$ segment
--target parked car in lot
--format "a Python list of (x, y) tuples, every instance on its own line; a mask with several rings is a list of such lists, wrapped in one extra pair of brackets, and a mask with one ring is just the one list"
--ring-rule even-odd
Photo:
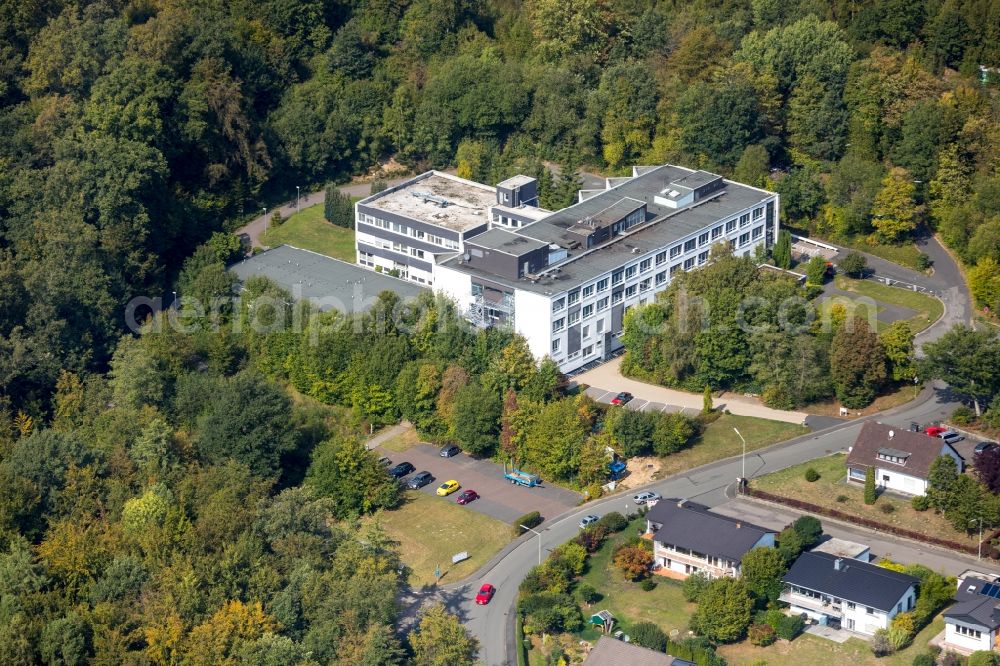
[(647, 504), (651, 502), (655, 502), (661, 499), (661, 497), (658, 493), (650, 491), (645, 491), (633, 496), (633, 501), (638, 505)]
[(457, 445), (451, 444), (452, 445), (447, 445), (441, 448), (440, 452), (440, 456), (447, 458), (452, 457), (459, 454), (461, 450)]
[(976, 445), (974, 449), (974, 453), (977, 454), (983, 453), (983, 452), (994, 448), (998, 446), (997, 442), (985, 441)]
[(402, 462), (389, 469), (389, 474), (393, 477), (399, 479), (414, 471), (415, 467), (409, 462)]
[(383, 456), (379, 458), (379, 464), (388, 467), (392, 465), (392, 460), (385, 456)]
[(407, 485), (410, 489), (418, 489), (432, 482), (434, 479), (433, 475), (428, 471), (422, 471), (410, 478)]
[(587, 515), (580, 521), (579, 526), (582, 530), (583, 529), (599, 520), (599, 516), (593, 515)]
[(950, 445), (956, 443), (965, 439), (964, 436), (954, 431), (949, 430), (939, 435), (940, 438)]
[(631, 401), (633, 398), (632, 394), (628, 392), (621, 392), (615, 396), (611, 401), (611, 405), (624, 405)]
[(928, 426), (924, 431), (928, 436), (933, 437), (937, 437), (948, 430), (946, 428), (934, 425), (936, 426)]
[(456, 491), (461, 487), (457, 480), (448, 480), (442, 484), (436, 491), (436, 495), (444, 497)]
[(458, 504), (464, 505), (469, 503), (479, 498), (480, 496), (476, 491), (471, 489), (467, 489), (460, 494), (456, 500)]
[(480, 605), (487, 605), (493, 597), (496, 590), (494, 586), (488, 583), (484, 583), (481, 587), (475, 598), (475, 602)]

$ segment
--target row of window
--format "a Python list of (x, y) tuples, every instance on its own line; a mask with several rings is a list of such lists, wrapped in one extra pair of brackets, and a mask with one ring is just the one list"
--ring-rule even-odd
[[(605, 321), (602, 319), (595, 322), (594, 327), (594, 334), (600, 336), (605, 330)], [(589, 324), (583, 326), (581, 330), (581, 340), (586, 341), (590, 339), (591, 335), (591, 327)], [(557, 338), (552, 341), (552, 353), (554, 354), (559, 352), (561, 347), (561, 338)], [(584, 349), (584, 356), (589, 355), (590, 352)], [(597, 342), (598, 345), (603, 344), (599, 339)]]
[(361, 212), (358, 217), (360, 222), (414, 238), (422, 241), (449, 249), (457, 250), (460, 247), (457, 241), (427, 233), (422, 230), (410, 227), (397, 222), (391, 222)]
[[(723, 225), (719, 225), (710, 231), (702, 234), (696, 239), (692, 239), (656, 254), (655, 261), (656, 267), (666, 263), (668, 254), (671, 260), (682, 254), (704, 246), (722, 236)], [(611, 285), (614, 286), (634, 277), (639, 273), (646, 272), (652, 268), (654, 258), (646, 258), (635, 264), (612, 272)], [(764, 235), (764, 226), (760, 225), (731, 242), (733, 248), (741, 248)], [(568, 306), (572, 306), (581, 299), (581, 290), (574, 290), (565, 297), (554, 301), (552, 307), (554, 313)], [(599, 292), (608, 289), (608, 278), (603, 278), (594, 285), (587, 285), (582, 290), (582, 297), (586, 298), (592, 295), (595, 289)], [(684, 268), (689, 269), (694, 266), (696, 261), (699, 266), (706, 262), (709, 254), (707, 250), (700, 253), (696, 260), (692, 258), (684, 261)], [(740, 217), (740, 225), (750, 224), (751, 215), (747, 213)], [(726, 233), (736, 229), (737, 220), (735, 219), (726, 224)], [(759, 218), (763, 213), (760, 207), (761, 215), (754, 214), (754, 219)], [(670, 274), (674, 273), (676, 268), (671, 268)]]
[(958, 634), (976, 639), (980, 639), (982, 634), (981, 635), (981, 631), (973, 629), (959, 625), (955, 625), (955, 630)]
[(398, 242), (389, 241), (375, 237), (367, 237), (364, 241), (381, 249), (390, 250), (397, 253), (404, 254), (420, 259), (424, 259), (425, 254), (424, 250), (417, 248), (413, 248)]

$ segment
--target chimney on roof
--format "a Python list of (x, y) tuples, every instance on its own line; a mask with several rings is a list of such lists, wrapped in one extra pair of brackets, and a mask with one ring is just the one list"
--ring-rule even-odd
[(894, 435), (894, 431), (889, 429), (888, 436), (890, 440), (892, 439)]
[(837, 571), (841, 571), (842, 569), (843, 562), (842, 558), (836, 558), (834, 561), (834, 569)]

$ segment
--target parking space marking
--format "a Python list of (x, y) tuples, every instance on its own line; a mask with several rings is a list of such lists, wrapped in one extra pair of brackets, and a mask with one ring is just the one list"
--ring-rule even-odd
[(627, 407), (636, 411), (642, 411), (643, 407), (649, 402), (642, 399), (634, 399), (628, 403), (627, 402)]

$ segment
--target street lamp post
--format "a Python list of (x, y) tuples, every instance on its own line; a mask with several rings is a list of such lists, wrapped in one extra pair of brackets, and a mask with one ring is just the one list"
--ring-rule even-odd
[(296, 198), (296, 211), (299, 212), (300, 208), (300, 186), (296, 186), (297, 195)]
[(742, 464), (741, 479), (746, 479), (745, 468), (746, 442), (742, 435), (736, 427), (733, 427), (733, 429), (740, 438), (743, 446), (742, 451)]
[(520, 527), (533, 533), (537, 535), (538, 549), (538, 565), (541, 566), (541, 533), (536, 530), (522, 524), (521, 523)]
[(267, 217), (267, 208), (263, 206), (263, 213), (265, 221), (265, 229), (263, 234), (266, 238), (266, 232), (268, 229), (269, 225), (269, 221)]
[(177, 291), (175, 290), (173, 291), (172, 292), (173, 296), (172, 305), (172, 309), (176, 311), (178, 309), (177, 298)]
[[(979, 536), (977, 556), (977, 560), (981, 560), (981, 554), (983, 538), (983, 519), (981, 516), (978, 518), (979, 526)], [(976, 518), (969, 521), (969, 526), (975, 526)]]

